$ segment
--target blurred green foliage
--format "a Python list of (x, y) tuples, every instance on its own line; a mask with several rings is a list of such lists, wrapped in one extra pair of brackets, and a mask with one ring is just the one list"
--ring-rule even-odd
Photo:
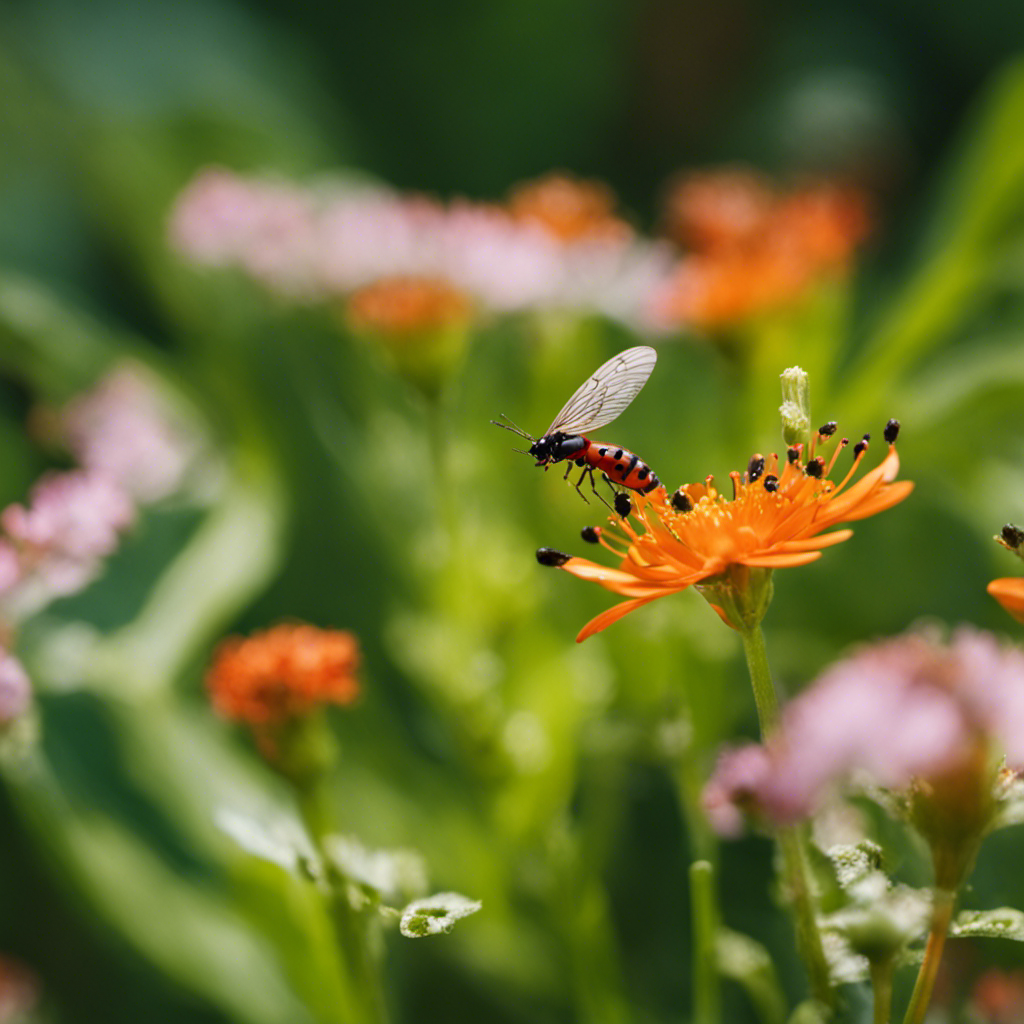
[[(486, 422), (500, 412), (539, 430), (593, 365), (636, 340), (622, 326), (587, 318), (554, 342), (538, 322), (516, 317), (482, 327), (441, 408), (431, 409), (323, 311), (289, 311), (230, 274), (197, 274), (168, 249), (164, 223), (174, 195), (205, 164), (303, 175), (348, 166), (413, 190), (497, 197), (518, 179), (560, 166), (610, 181), (642, 224), (651, 225), (664, 181), (681, 166), (741, 159), (783, 173), (851, 169), (882, 196), (878, 237), (849, 289), (838, 286), (789, 319), (752, 324), (749, 373), (734, 377), (711, 345), (666, 342), (653, 380), (614, 430), (672, 485), (743, 467), (751, 451), (777, 448), (777, 373), (790, 363), (811, 365), (814, 419), (837, 418), (852, 436), (899, 416), (904, 475), (918, 483), (911, 502), (857, 527), (855, 538), (804, 569), (779, 573), (766, 632), (780, 686), (793, 692), (847, 645), (929, 617), (1011, 631), (984, 584), (1015, 569), (988, 538), (1006, 520), (1023, 516), (1024, 80), (1012, 4), (719, 4), (546, 2), (321, 4), (37, 1), (0, 10), (0, 500), (19, 501), (48, 460), (23, 429), (32, 403), (65, 401), (127, 354), (155, 369), (202, 423), (222, 472), (207, 502), (152, 511), (88, 592), (51, 606), (21, 639), (38, 690), (42, 745), (8, 771), (0, 803), (0, 948), (33, 965), (54, 1021), (339, 1021), (345, 980), (320, 940), (329, 927), (323, 900), (292, 872), (245, 854), (216, 824), (216, 811), (294, 819), (290, 798), (243, 737), (214, 719), (202, 696), (202, 669), (218, 637), (292, 618), (356, 630), (365, 650), (364, 701), (333, 719), (344, 755), (334, 799), (344, 829), (370, 845), (420, 849), (435, 886), (483, 899), (483, 910), (442, 939), (410, 942), (388, 931), (388, 998), (395, 1021), (670, 1021), (691, 1013), (688, 863), (703, 856), (716, 862), (724, 925), (770, 950), (789, 1004), (803, 996), (789, 925), (770, 898), (771, 847), (758, 836), (716, 847), (697, 808), (697, 795), (721, 741), (756, 729), (736, 641), (693, 593), (658, 603), (577, 649), (571, 637), (609, 598), (534, 565), (538, 545), (578, 550), (578, 528), (598, 516), (552, 475), (537, 475)], [(1020, 831), (1007, 831), (982, 856), (968, 904), (1024, 906)], [(768, 971), (725, 987), (725, 1020), (779, 1019), (780, 997)], [(892, 835), (882, 841), (897, 872), (919, 882), (921, 853)]]

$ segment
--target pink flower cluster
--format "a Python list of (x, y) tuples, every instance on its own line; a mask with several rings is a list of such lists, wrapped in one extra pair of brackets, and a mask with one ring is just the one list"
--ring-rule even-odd
[(60, 414), (59, 430), (81, 465), (80, 469), (43, 476), (33, 488), (27, 504), (13, 504), (0, 513), (0, 614), (9, 625), (39, 610), (55, 598), (80, 591), (98, 575), (103, 560), (116, 550), (122, 533), (135, 521), (136, 503), (149, 503), (167, 496), (179, 487), (192, 455), (192, 444), (174, 426), (150, 384), (136, 368), (123, 367), (112, 372), (94, 390), (75, 399)]
[(752, 745), (724, 753), (704, 793), (704, 804), (714, 827), (727, 836), (738, 833), (742, 825), (742, 810), (753, 810), (779, 823), (809, 816), (840, 783), (857, 776), (891, 790), (904, 789), (912, 780), (934, 778), (958, 765), (982, 740), (996, 756), (1005, 755), (1010, 768), (1024, 767), (1024, 652), (1002, 646), (992, 635), (964, 625), (945, 643), (929, 633), (914, 632), (869, 646), (828, 669), (811, 688), (786, 707), (780, 728), (764, 746)]
[(132, 501), (122, 488), (106, 475), (85, 469), (43, 476), (33, 488), (28, 505), (13, 504), (0, 513), (0, 521), (4, 534), (0, 541), (0, 596), (8, 620), (24, 617), (56, 597), (78, 592), (97, 575), (101, 561), (116, 549), (120, 534), (133, 522), (135, 511)]
[(667, 278), (674, 256), (670, 245), (637, 238), (632, 231), (596, 231), (566, 239), (533, 218), (517, 217), (506, 207), (458, 200), (446, 205), (423, 197), (401, 195), (382, 187), (348, 183), (304, 187), (279, 181), (243, 177), (221, 168), (202, 170), (179, 197), (171, 213), (169, 231), (172, 244), (187, 258), (206, 267), (237, 267), (272, 292), (289, 299), (316, 302), (340, 298), (377, 280), (394, 277), (417, 277), (446, 280), (484, 310), (496, 313), (557, 309), (597, 312), (639, 326), (648, 297)]
[(154, 388), (136, 367), (122, 366), (105, 377), (96, 388), (70, 402), (61, 413), (61, 424), (68, 446), (82, 467), (113, 480), (139, 503), (148, 504), (167, 497), (179, 488), (194, 455), (194, 444), (163, 404)]
[[(43, 476), (33, 487), (26, 504), (14, 503), (0, 512), (0, 624), (5, 644), (10, 642), (10, 629), (54, 600), (80, 591), (99, 575), (103, 561), (117, 549), (123, 533), (135, 520), (137, 503), (149, 503), (168, 496), (180, 486), (195, 447), (178, 428), (140, 370), (124, 366), (111, 373), (94, 390), (71, 401), (59, 415), (57, 428), (82, 468)], [(31, 692), (28, 677), (18, 660), (0, 646), (0, 728), (22, 715), (29, 705)]]

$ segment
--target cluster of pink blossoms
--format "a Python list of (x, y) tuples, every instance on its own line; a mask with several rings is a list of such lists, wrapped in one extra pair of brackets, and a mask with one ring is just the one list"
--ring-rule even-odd
[(0, 540), (0, 596), (8, 619), (24, 617), (54, 598), (78, 592), (97, 575), (101, 561), (116, 549), (120, 535), (133, 522), (135, 511), (130, 497), (114, 480), (101, 473), (87, 470), (75, 470), (46, 475), (33, 487), (28, 505), (13, 504), (0, 513), (3, 536)]
[(994, 762), (1004, 755), (1009, 768), (1024, 769), (1024, 651), (1002, 646), (992, 635), (963, 625), (946, 644), (928, 633), (915, 632), (869, 646), (831, 667), (784, 711), (780, 729), (763, 745), (751, 745), (724, 753), (706, 789), (703, 801), (713, 824), (722, 834), (734, 835), (742, 828), (742, 811), (749, 810), (779, 824), (810, 816), (841, 783), (853, 779), (899, 791), (919, 780), (935, 779), (969, 761), (981, 749), (989, 751)]
[(752, 172), (732, 169), (684, 176), (669, 195), (665, 220), (666, 239), (642, 238), (614, 209), (614, 196), (605, 185), (556, 173), (516, 187), (503, 204), (456, 200), (448, 204), (363, 183), (337, 182), (306, 186), (212, 168), (200, 172), (180, 195), (170, 215), (170, 241), (185, 257), (203, 266), (237, 268), (274, 293), (293, 301), (319, 302), (342, 299), (364, 287), (391, 279), (442, 281), (465, 296), (479, 310), (498, 314), (543, 310), (600, 313), (652, 334), (686, 327), (712, 330), (797, 300), (822, 276), (844, 271), (867, 226), (864, 197), (857, 191), (823, 183), (782, 192)]
[(237, 175), (225, 169), (213, 168), (200, 172), (179, 197), (170, 216), (171, 243), (186, 257), (202, 266), (238, 268), (272, 292), (293, 300), (314, 302), (342, 298), (381, 279), (404, 278), (442, 279), (469, 297), (478, 308), (495, 313), (558, 309), (598, 312), (631, 324), (640, 324), (646, 299), (666, 277), (674, 259), (671, 245), (642, 239), (623, 221), (595, 208), (596, 185), (555, 176), (533, 186), (551, 193), (561, 188), (565, 205), (584, 210), (585, 216), (552, 216), (550, 207), (530, 216), (521, 189), (506, 206), (458, 200), (445, 204), (424, 197), (402, 195), (382, 187), (338, 182), (309, 187)]
[(61, 413), (61, 427), (68, 447), (80, 465), (88, 471), (106, 476), (140, 504), (149, 504), (165, 498), (177, 491), (195, 454), (195, 445), (185, 429), (177, 424), (153, 387), (136, 367), (122, 366), (111, 372), (92, 390), (69, 403)]
[[(135, 520), (137, 506), (167, 497), (180, 486), (193, 451), (183, 433), (174, 429), (151, 386), (136, 369), (122, 368), (113, 372), (94, 390), (72, 401), (58, 416), (57, 430), (81, 468), (44, 475), (32, 489), (27, 503), (10, 505), (0, 513), (0, 625), (6, 632), (54, 600), (81, 591), (100, 573), (103, 561), (117, 549), (122, 536)], [(0, 725), (19, 716), (29, 701), (29, 682), (18, 660), (0, 649)]]

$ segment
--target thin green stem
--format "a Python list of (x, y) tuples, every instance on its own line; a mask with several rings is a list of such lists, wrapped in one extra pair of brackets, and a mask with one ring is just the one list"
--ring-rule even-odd
[(575, 1017), (579, 1024), (626, 1024), (632, 1017), (621, 971), (621, 956), (611, 915), (604, 873), (617, 836), (623, 807), (623, 791), (626, 780), (625, 764), (616, 757), (600, 756), (588, 761), (581, 772), (578, 797), (578, 816), (575, 828), (565, 836), (567, 857), (561, 864), (564, 875), (552, 893), (554, 918), (563, 924), (569, 953)]
[[(349, 1016), (352, 1024), (387, 1024), (387, 1015), (376, 961), (369, 947), (366, 920), (353, 907), (346, 892), (348, 881), (336, 868), (328, 867), (331, 918), (340, 959), (345, 974), (351, 1005)], [(324, 841), (334, 826), (329, 789), (326, 779), (321, 777), (297, 788), (297, 794), (300, 813), (322, 862), (330, 866)]]
[(903, 1024), (921, 1024), (928, 1009), (953, 911), (956, 894), (950, 890), (938, 889), (935, 891), (931, 928), (927, 942), (924, 956)]
[(688, 750), (678, 757), (673, 773), (682, 816), (685, 823), (690, 861), (708, 861), (714, 869), (718, 862), (718, 846), (715, 835), (708, 823), (703, 808), (701, 797), (706, 778), (693, 752)]
[(890, 1024), (892, 995), (894, 959), (890, 957), (883, 960), (870, 962), (870, 975), (873, 993), (873, 1024)]
[[(611, 924), (607, 896), (600, 879), (592, 877), (578, 877), (573, 885), (571, 901), (563, 910), (570, 961), (575, 1017), (582, 1024), (626, 1024), (632, 1018), (629, 1006), (622, 989), (619, 961)], [(589, 876), (589, 869), (583, 866), (582, 871)]]
[(759, 624), (740, 631), (757, 709), (762, 739), (767, 739), (769, 735), (775, 731), (779, 723), (779, 713), (778, 700), (768, 661), (763, 632)]
[[(782, 857), (785, 880), (792, 903), (798, 948), (807, 969), (812, 993), (815, 998), (829, 1006), (834, 1004), (828, 966), (817, 921), (804, 833), (798, 826), (786, 826), (777, 830), (776, 836)], [(759, 624), (740, 631), (758, 712), (762, 739), (766, 739), (779, 727), (778, 700), (771, 674), (762, 630)]]
[(721, 998), (717, 960), (718, 915), (714, 889), (714, 875), (712, 865), (707, 861), (696, 861), (690, 867), (691, 919), (693, 956), (694, 1024), (718, 1024), (721, 1019)]

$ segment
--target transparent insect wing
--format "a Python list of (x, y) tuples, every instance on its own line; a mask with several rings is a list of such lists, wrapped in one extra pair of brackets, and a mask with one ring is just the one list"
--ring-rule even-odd
[(649, 378), (657, 359), (656, 350), (648, 346), (638, 346), (623, 351), (602, 365), (578, 388), (555, 418), (545, 434), (551, 434), (559, 431), (568, 434), (581, 434), (608, 424), (620, 415), (634, 399)]

